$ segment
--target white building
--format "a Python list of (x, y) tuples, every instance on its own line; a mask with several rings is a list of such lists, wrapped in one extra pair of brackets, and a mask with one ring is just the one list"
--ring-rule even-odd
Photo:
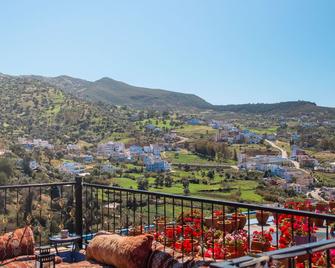
[(333, 173), (334, 171), (335, 173), (335, 162), (331, 163), (330, 162), (330, 167)]
[(303, 188), (300, 184), (294, 183), (288, 183), (290, 184), (286, 184), (286, 189), (292, 189), (294, 192), (299, 193), (303, 193), (304, 191), (303, 192)]
[(99, 144), (97, 150), (97, 154), (100, 155), (104, 156), (109, 157), (113, 154), (118, 153), (124, 153), (125, 151), (125, 147), (124, 143), (116, 142), (109, 142), (105, 144)]

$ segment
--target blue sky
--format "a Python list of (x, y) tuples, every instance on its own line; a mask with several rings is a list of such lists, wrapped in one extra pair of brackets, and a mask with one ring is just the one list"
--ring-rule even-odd
[(247, 103), (252, 102), (272, 102), (303, 99), (313, 101), (326, 106), (335, 106), (335, 0), (282, 0), (278, 1), (260, 0), (230, 0), (211, 0), (125, 1), (61, 1), (7, 0), (0, 3), (0, 72), (11, 74), (37, 74), (54, 76), (64, 74), (86, 79), (93, 80), (106, 76), (136, 85), (194, 93), (215, 104)]

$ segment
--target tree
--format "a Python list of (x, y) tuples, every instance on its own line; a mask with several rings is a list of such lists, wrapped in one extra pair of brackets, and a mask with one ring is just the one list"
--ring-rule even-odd
[(234, 160), (237, 161), (238, 161), (237, 152), (235, 148), (234, 150)]
[(184, 170), (187, 172), (191, 171), (190, 170), (190, 166), (187, 164), (184, 165)]
[(6, 175), (7, 179), (11, 177), (12, 175), (13, 177), (14, 171), (13, 163), (7, 159), (0, 159), (0, 171)]
[(155, 177), (155, 187), (158, 188), (159, 186), (163, 186), (164, 184), (164, 179), (161, 175), (157, 175), (159, 176)]
[(182, 180), (184, 195), (188, 195), (190, 193), (189, 186), (189, 181), (188, 179), (184, 179)]
[(212, 180), (214, 179), (215, 174), (214, 170), (209, 170), (207, 174), (208, 178)]
[(8, 178), (5, 172), (1, 171), (0, 172), (0, 185), (6, 185), (8, 181)]
[(172, 187), (173, 179), (172, 180), (171, 176), (167, 175), (169, 176), (167, 176), (164, 178), (165, 182), (165, 186), (168, 187)]
[(145, 178), (141, 177), (143, 178), (138, 178), (137, 182), (138, 186), (138, 190), (148, 190), (149, 185), (148, 180), (149, 179)]
[(30, 167), (30, 163), (31, 159), (27, 157), (23, 159), (22, 163), (22, 167), (24, 174), (25, 174), (30, 177), (31, 177), (32, 173), (32, 171)]

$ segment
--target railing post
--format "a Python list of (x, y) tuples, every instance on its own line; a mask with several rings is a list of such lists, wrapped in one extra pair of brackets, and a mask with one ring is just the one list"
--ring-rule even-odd
[(82, 201), (83, 196), (82, 194), (83, 190), (82, 181), (82, 177), (79, 177), (79, 176), (75, 178), (75, 206), (76, 204), (75, 211), (75, 230), (77, 235), (81, 237), (81, 239), (78, 244), (80, 249), (82, 248), (83, 225), (83, 212), (82, 207), (83, 199)]

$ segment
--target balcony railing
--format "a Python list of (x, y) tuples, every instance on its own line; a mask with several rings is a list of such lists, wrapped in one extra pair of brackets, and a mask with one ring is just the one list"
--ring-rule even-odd
[[(94, 184), (82, 183), (81, 178), (76, 178), (76, 182), (66, 183), (58, 183), (0, 186), (0, 229), (4, 232), (29, 224), (33, 226), (38, 245), (47, 244), (49, 236), (58, 233), (62, 229), (67, 229), (82, 236), (84, 240), (89, 240), (94, 233), (103, 230), (126, 235), (133, 235), (143, 233), (152, 233), (157, 241), (185, 256), (191, 256), (214, 261), (230, 259), (248, 254), (256, 254), (332, 238), (333, 232), (332, 224), (335, 220), (335, 216), (307, 211), (257, 205), (218, 200), (214, 200), (121, 188)], [(324, 253), (328, 264), (332, 260), (329, 250)], [(311, 265), (312, 255), (305, 259)], [(256, 218), (264, 222), (259, 225)], [(316, 224), (322, 227), (315, 228)]]
[[(289, 248), (272, 251), (263, 253), (253, 257), (249, 256), (228, 260), (223, 262), (213, 263), (209, 266), (212, 268), (235, 268), (240, 267), (240, 268), (263, 267), (275, 267), (282, 266), (292, 268), (296, 267), (296, 258), (299, 256), (305, 256), (309, 254), (318, 256), (319, 265), (313, 265), (313, 267), (332, 267), (330, 262), (327, 262), (327, 259), (322, 259), (322, 253), (326, 252), (334, 248), (335, 248), (335, 238), (330, 240), (326, 240), (320, 241), (298, 246), (294, 246)], [(309, 268), (311, 265), (309, 262)]]

